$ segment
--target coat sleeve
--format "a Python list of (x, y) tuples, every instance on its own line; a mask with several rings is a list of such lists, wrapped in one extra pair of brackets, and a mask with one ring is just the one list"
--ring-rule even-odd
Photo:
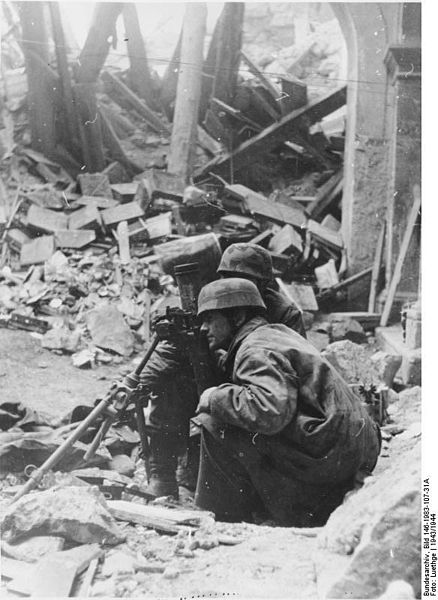
[(181, 375), (193, 376), (193, 372), (186, 352), (182, 346), (165, 341), (161, 341), (152, 355), (145, 367), (140, 376), (140, 383), (142, 388), (149, 392), (158, 392), (166, 388), (173, 381), (173, 377), (177, 372)]
[(296, 413), (297, 403), (297, 376), (288, 360), (279, 353), (261, 348), (257, 348), (237, 353), (232, 382), (218, 386), (209, 396), (210, 411), (213, 416), (225, 423), (237, 426), (249, 431), (261, 433), (267, 435), (274, 435), (283, 429), (292, 419)]

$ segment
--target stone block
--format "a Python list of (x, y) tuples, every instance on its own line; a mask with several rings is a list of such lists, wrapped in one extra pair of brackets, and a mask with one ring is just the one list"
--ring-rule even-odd
[(43, 263), (51, 258), (55, 251), (55, 241), (53, 236), (42, 236), (22, 245), (20, 256), (20, 262), (22, 266), (24, 266)]
[(351, 384), (356, 383), (369, 384), (373, 383), (377, 385), (381, 382), (378, 371), (373, 363), (370, 359), (364, 347), (349, 340), (342, 340), (328, 345), (322, 355), (336, 369), (346, 382)]
[(87, 326), (94, 344), (101, 348), (115, 352), (123, 356), (128, 356), (132, 353), (134, 346), (134, 337), (129, 327), (120, 313), (115, 306), (107, 305), (95, 309), (89, 312), (86, 317)]
[(290, 225), (285, 225), (280, 231), (273, 236), (269, 243), (268, 248), (271, 251), (278, 254), (282, 254), (298, 256), (303, 252), (303, 248), (302, 239), (299, 233)]
[(94, 204), (90, 204), (85, 206), (81, 209), (76, 211), (70, 216), (68, 225), (68, 229), (73, 230), (78, 230), (82, 229), (95, 230), (100, 228), (101, 224), (101, 217), (98, 209)]
[(107, 175), (102, 173), (86, 173), (78, 175), (78, 180), (81, 191), (82, 194), (88, 196), (98, 196), (112, 198), (112, 192), (109, 179)]
[(35, 205), (31, 205), (27, 214), (27, 220), (28, 226), (40, 232), (50, 233), (68, 228), (68, 216), (61, 212), (56, 212), (52, 210), (39, 207)]
[(390, 583), (396, 580), (403, 580), (412, 586), (418, 598), (420, 593), (421, 571), (421, 452), (419, 439), (408, 452), (400, 453), (394, 460), (390, 468), (383, 471), (377, 476), (366, 479), (363, 488), (349, 495), (342, 505), (333, 512), (317, 541), (322, 554), (316, 555), (316, 569), (320, 595), (326, 598), (375, 598), (383, 594)]
[(27, 494), (13, 504), (6, 510), (0, 526), (2, 535), (6, 541), (10, 542), (24, 536), (43, 531), (47, 535), (60, 535), (67, 541), (85, 544), (94, 542), (98, 543), (117, 544), (124, 541), (124, 537), (107, 508), (104, 498), (95, 487), (83, 487), (67, 486), (60, 488), (54, 488), (44, 491)]
[(128, 183), (119, 183), (111, 185), (111, 190), (112, 188), (114, 198), (119, 201), (123, 204), (130, 202), (134, 199), (139, 185), (139, 181), (135, 181)]
[(367, 337), (361, 324), (356, 320), (349, 318), (339, 318), (336, 320), (332, 320), (330, 324), (329, 333), (331, 342), (334, 342), (342, 340), (349, 340), (357, 344), (366, 343), (367, 341)]
[(66, 248), (79, 249), (85, 247), (96, 239), (96, 234), (94, 230), (78, 230), (74, 231), (70, 230), (63, 230), (55, 232), (55, 240), (57, 248)]
[(143, 211), (137, 202), (132, 202), (115, 207), (107, 209), (101, 212), (104, 224), (108, 226), (115, 225), (122, 221), (132, 221), (144, 215)]
[(379, 351), (371, 356), (371, 360), (378, 372), (380, 378), (388, 387), (392, 387), (394, 378), (402, 363), (402, 356), (388, 353), (389, 352)]

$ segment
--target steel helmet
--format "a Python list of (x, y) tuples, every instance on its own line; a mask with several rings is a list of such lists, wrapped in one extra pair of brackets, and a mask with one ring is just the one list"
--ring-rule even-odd
[(251, 276), (259, 280), (263, 280), (268, 281), (272, 279), (273, 271), (272, 259), (268, 251), (259, 245), (250, 243), (236, 243), (230, 245), (223, 253), (217, 272), (221, 274), (233, 273)]
[(241, 307), (255, 307), (267, 310), (260, 293), (255, 284), (245, 279), (239, 278), (231, 278), (214, 281), (206, 285), (201, 289), (198, 300), (198, 316), (207, 311)]

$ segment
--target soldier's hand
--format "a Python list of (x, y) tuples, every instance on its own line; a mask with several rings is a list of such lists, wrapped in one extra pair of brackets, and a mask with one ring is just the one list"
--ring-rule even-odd
[(201, 395), (196, 411), (196, 415), (202, 412), (210, 413), (210, 398), (213, 391), (216, 390), (216, 385), (215, 387), (211, 387), (206, 389)]

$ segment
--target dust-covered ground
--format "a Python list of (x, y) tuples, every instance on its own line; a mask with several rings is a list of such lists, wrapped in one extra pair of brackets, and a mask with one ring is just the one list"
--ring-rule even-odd
[[(106, 561), (99, 566), (89, 595), (93, 597), (131, 597), (146, 598), (167, 597), (190, 598), (214, 598), (235, 596), (242, 598), (318, 598), (314, 555), (316, 551), (318, 529), (275, 528), (262, 525), (216, 523), (211, 531), (206, 533), (206, 543), (193, 544), (190, 532), (181, 532), (177, 535), (165, 535), (138, 525), (120, 524), (127, 534), (127, 542), (106, 550)], [(27, 332), (0, 329), (0, 380), (2, 401), (19, 401), (58, 422), (78, 404), (91, 404), (108, 390), (111, 381), (123, 371), (124, 365), (102, 366), (95, 369), (81, 370), (73, 367), (68, 356), (54, 354), (40, 347), (40, 343)], [(399, 422), (401, 431), (415, 426), (419, 419), (419, 399), (416, 395), (414, 401), (406, 402), (401, 411), (394, 413), (395, 423)], [(382, 453), (376, 473), (389, 469), (393, 458), (404, 451), (402, 440), (391, 443), (391, 434), (385, 433)], [(149, 572), (131, 566), (134, 561), (162, 565), (161, 572)], [(219, 535), (224, 535), (240, 543), (233, 545), (218, 544), (213, 539)], [(15, 597), (2, 585), (1, 597)], [(109, 558), (115, 554), (116, 567), (112, 567)], [(128, 556), (126, 569), (119, 567)]]

